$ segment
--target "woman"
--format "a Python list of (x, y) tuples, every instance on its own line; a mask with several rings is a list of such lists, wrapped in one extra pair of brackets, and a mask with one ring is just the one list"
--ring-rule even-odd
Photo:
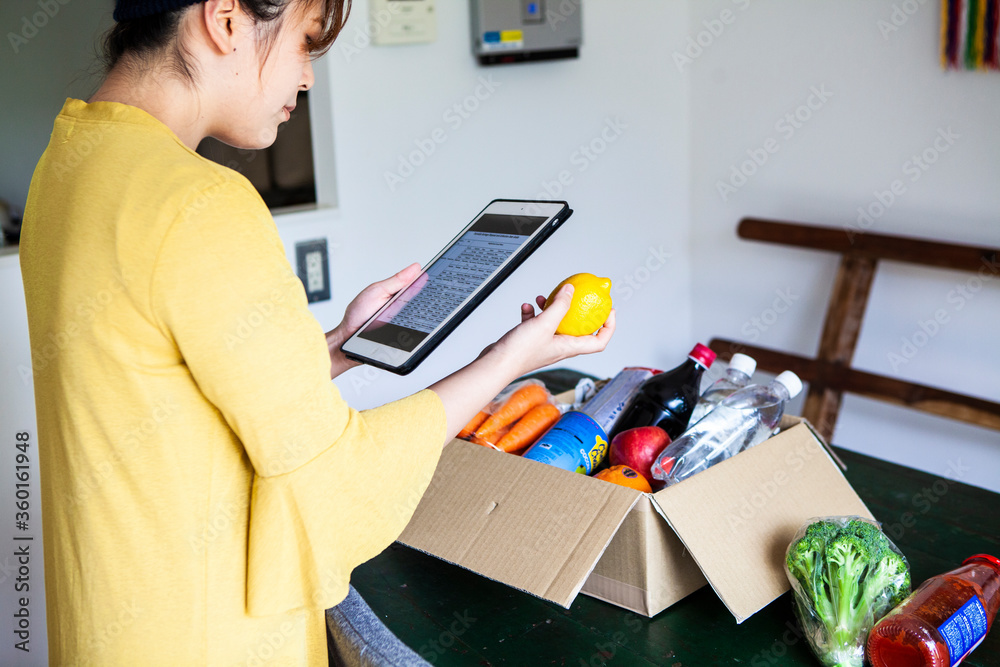
[(330, 379), (351, 366), (338, 345), (419, 271), (416, 265), (366, 289), (349, 305), (342, 324), (324, 336), (287, 261), (273, 221), (259, 196), (243, 177), (193, 152), (206, 135), (243, 149), (268, 147), (294, 106), (297, 92), (313, 86), (311, 58), (330, 47), (348, 12), (341, 0), (119, 0), (107, 44), (112, 64), (104, 83), (89, 101), (67, 100), (32, 180), (25, 219), (21, 256), (33, 353), (42, 481), (49, 645), (52, 664), (289, 664), (327, 664), (322, 611), (344, 599), (352, 568), (379, 553), (401, 532), (429, 481), (444, 443), (507, 383), (524, 373), (577, 354), (602, 351), (614, 331), (613, 315), (595, 337), (573, 338), (553, 334), (572, 297), (567, 288), (544, 313), (522, 304), (521, 323), (464, 368), (419, 393), (374, 410), (356, 412), (344, 403)]

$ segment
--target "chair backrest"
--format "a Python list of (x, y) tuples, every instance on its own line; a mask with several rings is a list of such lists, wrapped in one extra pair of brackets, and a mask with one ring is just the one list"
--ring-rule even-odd
[(831, 440), (844, 392), (898, 404), (937, 415), (1000, 430), (1000, 403), (855, 369), (851, 365), (877, 264), (881, 260), (886, 260), (1000, 276), (1000, 249), (969, 246), (795, 223), (746, 218), (738, 224), (738, 235), (745, 239), (841, 254), (840, 266), (830, 298), (816, 358), (809, 358), (720, 338), (713, 339), (709, 346), (725, 361), (737, 352), (748, 354), (757, 360), (759, 369), (776, 373), (786, 369), (796, 372), (809, 387), (803, 414), (827, 441)]

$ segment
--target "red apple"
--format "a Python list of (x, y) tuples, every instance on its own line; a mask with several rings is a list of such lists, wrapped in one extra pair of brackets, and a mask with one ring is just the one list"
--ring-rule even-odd
[(609, 454), (611, 465), (625, 465), (632, 468), (641, 474), (652, 484), (654, 480), (651, 471), (652, 466), (657, 456), (672, 441), (665, 430), (657, 426), (644, 426), (628, 429), (617, 434), (612, 441)]

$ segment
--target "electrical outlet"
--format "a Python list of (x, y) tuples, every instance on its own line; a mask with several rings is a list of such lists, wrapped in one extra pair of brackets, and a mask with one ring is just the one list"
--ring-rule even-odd
[(326, 238), (296, 243), (297, 273), (305, 288), (308, 302), (312, 303), (331, 299), (327, 245)]

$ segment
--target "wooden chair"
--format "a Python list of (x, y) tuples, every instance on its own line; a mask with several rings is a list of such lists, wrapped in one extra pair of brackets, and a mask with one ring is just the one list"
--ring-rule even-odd
[(719, 338), (713, 339), (709, 346), (725, 361), (738, 351), (756, 358), (759, 369), (775, 373), (789, 368), (810, 385), (802, 415), (829, 441), (832, 437), (844, 392), (893, 403), (1000, 431), (1000, 404), (982, 399), (855, 369), (851, 365), (878, 260), (888, 260), (926, 266), (974, 272), (985, 270), (1000, 275), (1000, 249), (949, 244), (904, 237), (864, 233), (851, 235), (841, 229), (750, 218), (745, 218), (737, 225), (740, 238), (841, 254), (841, 260), (830, 298), (816, 359)]

